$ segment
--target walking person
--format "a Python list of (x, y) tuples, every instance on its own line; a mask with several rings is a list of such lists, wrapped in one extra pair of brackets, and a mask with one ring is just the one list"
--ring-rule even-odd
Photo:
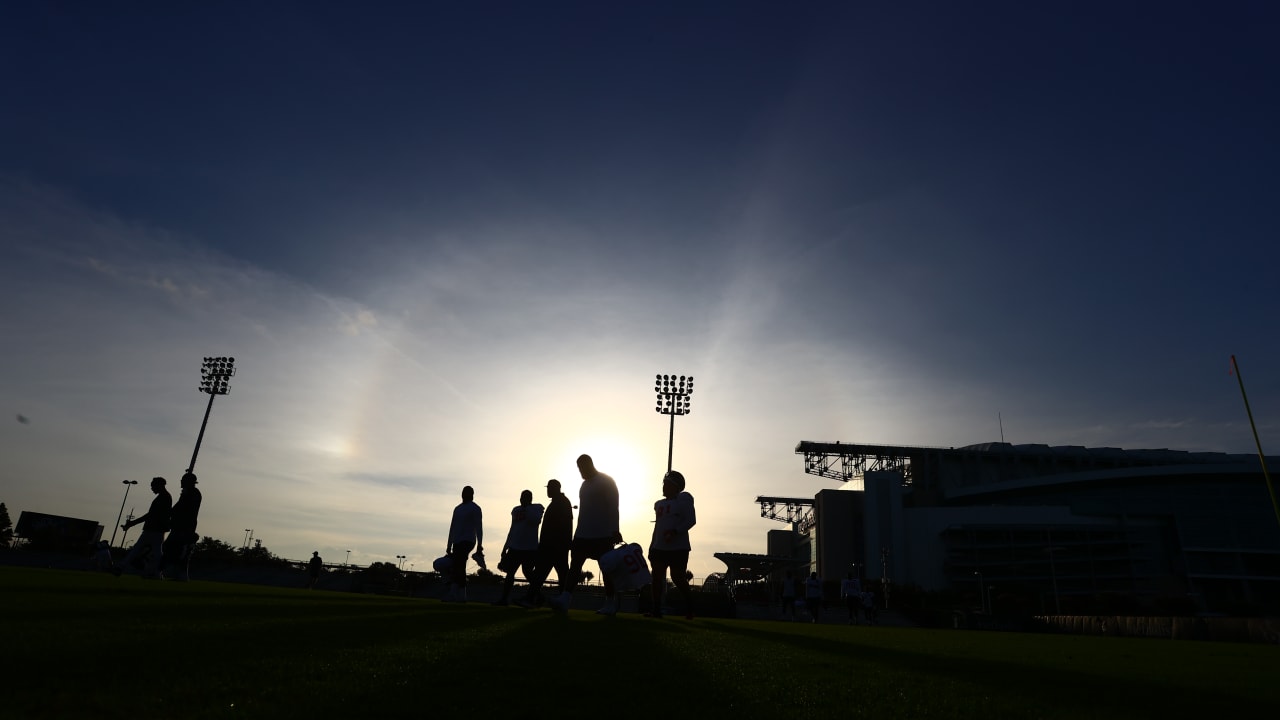
[(323, 561), (317, 550), (313, 551), (313, 555), (308, 563), (308, 580), (307, 589), (315, 589), (323, 569)]
[(697, 523), (693, 496), (685, 491), (686, 481), (682, 473), (673, 470), (666, 473), (663, 478), (662, 490), (663, 498), (654, 503), (655, 523), (648, 556), (652, 569), (651, 589), (653, 608), (646, 616), (659, 618), (663, 617), (663, 597), (668, 569), (672, 580), (681, 596), (686, 619), (693, 620), (693, 612), (688, 571), (688, 560), (691, 549), (689, 530)]
[(566, 590), (569, 573), (569, 556), (573, 534), (573, 508), (568, 498), (561, 490), (561, 483), (556, 479), (550, 479), (546, 486), (547, 495), (550, 501), (544, 513), (535, 569), (529, 583), (525, 598), (517, 604), (529, 608), (542, 604), (541, 589), (552, 569), (556, 570), (560, 592)]
[(452, 602), (466, 602), (466, 566), (468, 558), (473, 548), (482, 556), (483, 546), (482, 512), (480, 506), (474, 503), (474, 489), (470, 486), (465, 486), (461, 494), (462, 502), (455, 507), (450, 526), (446, 553), (451, 559), (451, 583), (444, 600)]
[(533, 568), (538, 556), (538, 530), (544, 514), (543, 505), (532, 503), (532, 491), (522, 490), (519, 504), (511, 510), (511, 525), (502, 550), (498, 568), (505, 572), (505, 576), (501, 596), (493, 605), (508, 605), (516, 571), (523, 567), (528, 580), (533, 573)]
[[(617, 486), (612, 477), (597, 470), (591, 457), (583, 453), (576, 461), (583, 482), (580, 488), (578, 522), (571, 547), (571, 566), (562, 587), (562, 592), (549, 602), (553, 610), (566, 613), (572, 600), (572, 594), (587, 558), (597, 561), (623, 539), (619, 530), (619, 498)], [(604, 576), (605, 604), (596, 613), (605, 615), (615, 615), (619, 609), (614, 584), (602, 570)]]
[(822, 588), (822, 582), (817, 573), (813, 571), (805, 583), (805, 602), (809, 609), (811, 616), (811, 622), (815, 623), (820, 620), (823, 599)]
[(202, 501), (202, 493), (196, 488), (197, 476), (188, 471), (182, 477), (180, 483), (181, 490), (179, 499), (173, 506), (171, 512), (170, 532), (163, 545), (163, 561), (161, 573), (170, 579), (181, 581), (189, 581), (189, 567), (191, 555), (199, 538), (196, 532), (198, 517)]
[(793, 621), (796, 620), (796, 608), (797, 584), (792, 571), (788, 570), (782, 583), (781, 595), (782, 611), (782, 616), (785, 620), (789, 614)]
[(113, 570), (118, 577), (123, 569), (132, 569), (137, 561), (144, 560), (143, 578), (158, 579), (162, 577), (159, 570), (162, 556), (164, 536), (169, 528), (172, 505), (171, 495), (166, 488), (167, 481), (162, 477), (154, 477), (149, 486), (155, 495), (147, 513), (121, 525), (122, 529), (127, 530), (136, 524), (143, 524), (143, 529), (138, 539), (127, 554), (119, 567)]
[(845, 579), (841, 582), (841, 596), (845, 601), (848, 613), (848, 623), (851, 625), (858, 624), (858, 611), (862, 604), (861, 594), (862, 594), (860, 581), (856, 578), (854, 572), (850, 571)]

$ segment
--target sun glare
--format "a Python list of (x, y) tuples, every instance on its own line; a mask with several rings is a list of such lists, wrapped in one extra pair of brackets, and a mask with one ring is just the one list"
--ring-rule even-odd
[[(576, 440), (565, 453), (572, 460), (584, 452), (592, 457), (597, 469), (613, 477), (618, 487), (620, 506), (620, 519), (623, 534), (628, 542), (636, 541), (645, 544), (650, 529), (644, 524), (649, 520), (654, 501), (660, 497), (662, 473), (666, 470), (644, 459), (643, 455), (631, 444), (610, 435), (597, 435)], [(565, 482), (565, 490), (576, 503), (579, 480), (575, 475), (571, 482)]]

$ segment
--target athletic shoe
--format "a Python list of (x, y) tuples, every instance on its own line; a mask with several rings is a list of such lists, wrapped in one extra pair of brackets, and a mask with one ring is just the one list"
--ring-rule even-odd
[(604, 606), (597, 610), (595, 614), (609, 616), (614, 616), (618, 611), (618, 602), (616, 597), (614, 598), (606, 599)]
[(559, 613), (567, 613), (571, 602), (571, 594), (564, 592), (547, 601), (552, 610)]

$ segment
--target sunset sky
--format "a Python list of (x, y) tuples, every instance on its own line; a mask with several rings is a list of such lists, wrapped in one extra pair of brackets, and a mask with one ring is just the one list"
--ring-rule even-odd
[(115, 523), (126, 479), (139, 480), (124, 508), (145, 512), (154, 474), (176, 483), (189, 460), (208, 397), (197, 392), (204, 355), (234, 355), (239, 373), (215, 404), (196, 469), (205, 498), (199, 531), (238, 546), (249, 529), (279, 556), (370, 564), (404, 555), (420, 571), (444, 551), (450, 511), (465, 484), (485, 511), (487, 548), (496, 557), (520, 492), (561, 478), (576, 504), (576, 455), (587, 452), (620, 483), (624, 536), (647, 546), (668, 449), (668, 417), (654, 413), (654, 374), (694, 375), (693, 413), (676, 421), (674, 459), (698, 505), (691, 566), (697, 576), (725, 570), (713, 552), (765, 552), (765, 531), (784, 526), (758, 517), (757, 494), (809, 497), (835, 483), (804, 474), (799, 440), (954, 446), (1000, 440), (1029, 443), (1254, 453), (1255, 445), (1229, 356), (1238, 356), (1264, 450), (1280, 453), (1280, 338), (1276, 333), (1280, 253), (1280, 6), (1270, 2), (872, 3), (653, 2), (639, 3), (95, 3), (27, 2), (0, 7), (0, 315), (1, 497), (15, 522), (24, 509)]

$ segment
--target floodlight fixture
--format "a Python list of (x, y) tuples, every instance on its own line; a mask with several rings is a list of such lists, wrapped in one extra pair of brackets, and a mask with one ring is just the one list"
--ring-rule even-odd
[(230, 356), (205, 356), (203, 360), (201, 371), (201, 383), (198, 391), (209, 394), (209, 399), (190, 463), (186, 472), (193, 472), (196, 461), (211, 410), (214, 398), (219, 395), (227, 395), (229, 391), (229, 381), (235, 374), (235, 358)]
[(674, 435), (674, 425), (675, 417), (679, 415), (686, 415), (691, 412), (690, 397), (693, 391), (693, 376), (657, 374), (655, 380), (656, 406), (654, 411), (670, 416), (668, 464), (668, 473), (672, 468), (672, 459)]

